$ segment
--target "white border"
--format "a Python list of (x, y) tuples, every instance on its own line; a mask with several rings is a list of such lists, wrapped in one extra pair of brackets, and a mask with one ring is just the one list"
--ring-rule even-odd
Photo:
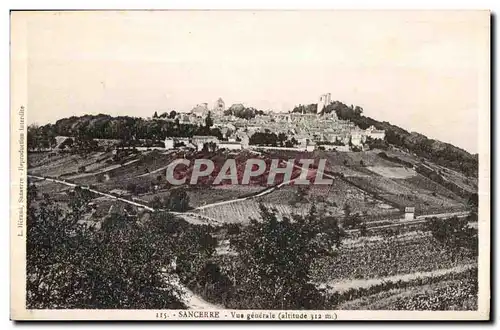
[[(477, 0), (473, 1), (454, 1), (449, 3), (441, 1), (407, 1), (403, 2), (383, 1), (347, 1), (329, 2), (313, 0), (305, 1), (288, 1), (281, 4), (277, 1), (266, 0), (266, 1), (259, 0), (239, 2), (237, 7), (234, 2), (224, 1), (213, 1), (209, 4), (205, 1), (184, 1), (180, 2), (166, 1), (132, 1), (128, 0), (118, 1), (100, 0), (102, 1), (89, 0), (81, 2), (51, 1), (44, 1), (43, 9), (136, 9), (153, 8), (160, 9), (175, 8), (179, 9), (228, 8), (234, 8), (243, 9), (248, 8), (257, 9), (319, 9), (324, 8), (347, 9), (466, 9), (492, 9), (498, 13), (498, 1)], [(2, 99), (9, 109), (9, 90), (9, 49), (8, 45), (9, 35), (9, 20), (5, 19), (2, 23), (1, 43), (4, 48), (2, 55), (5, 59), (0, 76), (3, 77)], [(6, 7), (2, 14), (7, 18), (7, 9), (42, 9), (40, 3), (36, 1), (3, 1), (1, 5)], [(4, 135), (2, 141), (7, 144), (10, 138), (9, 131), (9, 111), (3, 111), (4, 130), (0, 130)], [(6, 183), (10, 182), (8, 175), (10, 166), (7, 157), (3, 157), (2, 171), (7, 177)], [(9, 310), (9, 294), (4, 294), (3, 311)], [(9, 200), (8, 185), (4, 185), (2, 200)], [(8, 232), (7, 221), (3, 221), (5, 232)], [(3, 292), (8, 292), (9, 281), (3, 281), (7, 289)], [(499, 89), (497, 84), (493, 94), (499, 95)], [(9, 218), (7, 208), (3, 208), (7, 219)], [(4, 258), (9, 260), (9, 253)], [(494, 37), (498, 42), (498, 34)], [(494, 235), (498, 234), (498, 226)], [(497, 198), (492, 204), (497, 204)], [(9, 243), (6, 239), (4, 245)]]

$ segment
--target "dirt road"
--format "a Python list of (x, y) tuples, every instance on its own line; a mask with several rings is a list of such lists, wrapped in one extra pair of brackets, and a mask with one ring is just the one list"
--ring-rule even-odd
[(119, 197), (93, 189), (89, 187), (77, 185), (73, 183), (68, 182), (64, 180), (60, 180), (51, 178), (47, 178), (33, 175), (28, 175), (26, 176), (46, 181), (58, 183), (66, 185), (71, 187), (75, 187), (79, 186), (82, 189), (84, 189), (99, 195), (124, 202), (134, 206), (140, 207), (146, 209), (150, 211), (154, 211), (156, 210), (144, 204), (139, 203), (120, 197)]

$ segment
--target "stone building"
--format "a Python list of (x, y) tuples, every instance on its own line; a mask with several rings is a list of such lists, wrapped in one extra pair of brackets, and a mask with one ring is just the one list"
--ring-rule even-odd
[(377, 130), (373, 125), (371, 126), (365, 130), (366, 134), (365, 132), (366, 136), (367, 136), (373, 139), (379, 139), (384, 140), (385, 136), (385, 131), (383, 130)]
[(213, 108), (214, 114), (217, 114), (222, 115), (225, 109), (225, 102), (221, 99), (223, 98), (219, 98), (215, 103)]
[(243, 147), (241, 142), (233, 141), (220, 141), (218, 145), (219, 150), (220, 149), (237, 150), (241, 150)]
[(192, 139), (192, 142), (196, 147), (198, 151), (202, 150), (204, 145), (207, 143), (211, 143), (212, 142), (216, 144), (217, 146), (219, 143), (219, 141), (217, 137), (213, 136), (198, 136), (194, 135)]
[(191, 112), (192, 114), (198, 117), (205, 117), (208, 113), (208, 104), (206, 103), (202, 103), (197, 105), (191, 110)]

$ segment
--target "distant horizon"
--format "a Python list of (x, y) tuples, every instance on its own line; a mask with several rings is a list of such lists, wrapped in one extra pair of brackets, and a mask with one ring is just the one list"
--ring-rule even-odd
[(478, 153), (478, 114), (484, 104), (482, 88), (488, 83), (481, 80), (489, 69), (489, 23), (487, 11), (325, 11), (161, 11), (13, 12), (12, 15), (26, 15), (28, 82), (27, 122), (43, 125), (67, 117), (102, 113), (114, 116), (151, 117), (155, 111), (159, 113), (169, 111), (188, 112), (197, 104), (206, 102), (210, 108), (220, 96), (228, 107), (235, 102), (261, 110), (280, 112), (291, 111), (295, 105), (317, 103), (320, 94), (331, 92), (332, 99), (362, 107), (366, 116), (457, 146), (472, 153)]

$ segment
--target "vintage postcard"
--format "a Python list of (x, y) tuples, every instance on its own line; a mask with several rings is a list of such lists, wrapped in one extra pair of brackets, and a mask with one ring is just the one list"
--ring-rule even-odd
[(483, 11), (183, 10), (143, 11), (11, 11), (11, 318), (15, 320), (406, 320), (489, 320), (490, 307), (490, 11)]

